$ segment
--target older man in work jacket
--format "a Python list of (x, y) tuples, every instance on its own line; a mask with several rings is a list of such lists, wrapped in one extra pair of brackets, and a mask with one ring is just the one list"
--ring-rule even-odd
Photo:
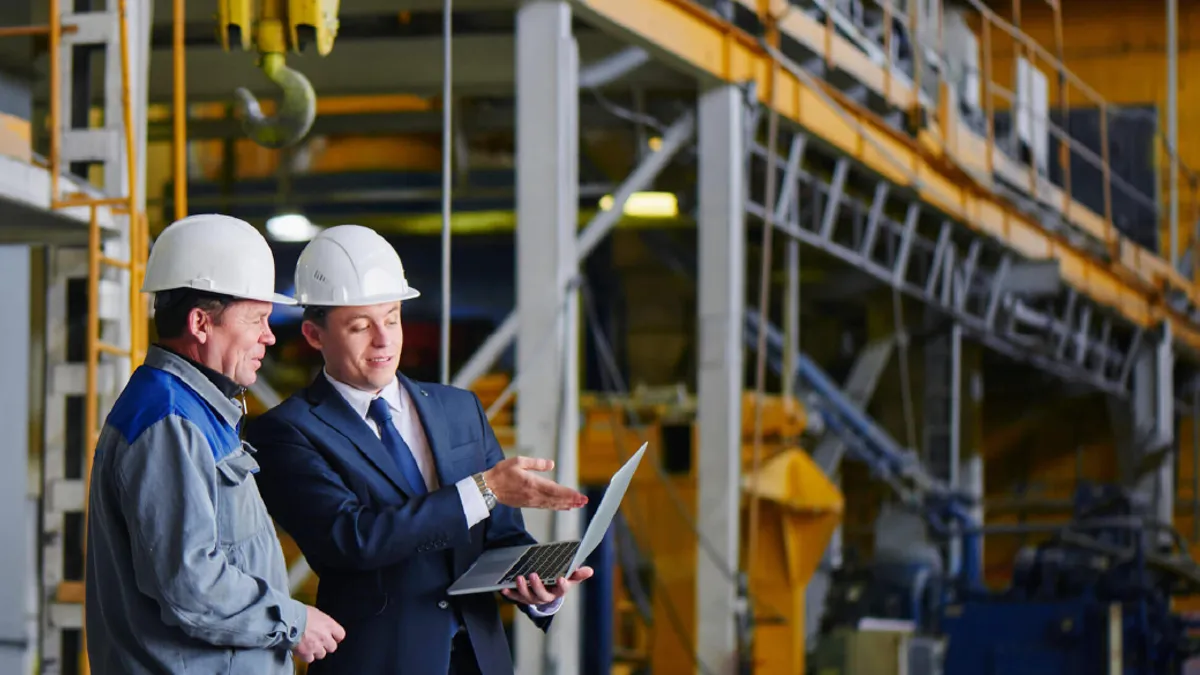
[(147, 264), (144, 291), (154, 292), (159, 344), (151, 348), (108, 415), (96, 449), (89, 498), (86, 604), (87, 647), (92, 675), (292, 675), (292, 651), (309, 663), (334, 650), (346, 633), (325, 613), (291, 599), (280, 543), (251, 476), (258, 468), (251, 451), (238, 438), (244, 406), (236, 400), (255, 379), (266, 346), (275, 341), (266, 323), (274, 303), (292, 302), (274, 293), (274, 259), (262, 235), (246, 222), (220, 215), (200, 215), (174, 223), (160, 235)]

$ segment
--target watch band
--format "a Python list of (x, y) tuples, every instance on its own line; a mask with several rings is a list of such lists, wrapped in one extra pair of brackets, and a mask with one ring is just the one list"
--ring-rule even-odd
[(493, 491), (488, 487), (484, 478), (483, 473), (475, 473), (473, 477), (478, 488), (485, 501), (485, 503), (489, 511), (493, 510), (497, 504), (497, 499)]

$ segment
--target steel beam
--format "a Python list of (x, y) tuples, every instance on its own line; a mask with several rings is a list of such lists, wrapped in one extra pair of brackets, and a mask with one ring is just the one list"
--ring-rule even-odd
[[(942, 213), (970, 231), (1000, 240), (1017, 259), (1060, 261), (1063, 280), (1085, 294), (1094, 302), (1112, 309), (1132, 325), (1145, 328), (1168, 320), (1177, 344), (1186, 346), (1191, 359), (1200, 358), (1200, 325), (1181, 312), (1162, 307), (1157, 301), (1160, 286), (1179, 289), (1190, 298), (1200, 297), (1200, 289), (1169, 267), (1169, 262), (1122, 241), (1121, 261), (1113, 265), (1063, 241), (1032, 218), (1016, 213), (1009, 201), (945, 171), (916, 147), (897, 137), (891, 128), (835, 101), (811, 75), (773, 49), (695, 3), (682, 3), (675, 0), (573, 0), (579, 14), (599, 27), (666, 58), (670, 63), (705, 80), (754, 84), (759, 102), (778, 111), (784, 120), (819, 137), (842, 156), (848, 157), (894, 185), (913, 191), (925, 206)], [(1075, 204), (1070, 213), (1074, 226), (1090, 234), (1105, 229), (1096, 224), (1097, 215)], [(960, 159), (973, 167), (987, 165), (980, 157), (968, 157), (965, 149)], [(775, 60), (784, 65), (772, 87)], [(961, 125), (955, 132), (974, 134)]]
[[(556, 460), (555, 479), (562, 485), (577, 487), (578, 425), (578, 298), (566, 285), (577, 274), (579, 255), (574, 224), (578, 223), (578, 49), (572, 31), (572, 13), (567, 1), (534, 0), (524, 3), (517, 12), (516, 68), (517, 72), (517, 232), (517, 306), (522, 309), (517, 326), (518, 407), (516, 415), (517, 443), (522, 453)], [(571, 597), (560, 607), (549, 636), (524, 618), (516, 621), (516, 671), (528, 675), (578, 675), (580, 671), (580, 597)], [(560, 512), (526, 509), (524, 514), (529, 533), (540, 542), (580, 537), (581, 511)], [(546, 336), (557, 336), (546, 348)]]
[(736, 585), (730, 573), (738, 568), (740, 499), (742, 394), (743, 381), (742, 328), (745, 305), (745, 167), (744, 136), (745, 102), (742, 90), (729, 84), (705, 90), (699, 100), (698, 334), (699, 340), (697, 434), (697, 525), (699, 536), (709, 543), (715, 556), (698, 556), (695, 581), (696, 605), (696, 640), (698, 657), (712, 675), (731, 675), (736, 672), (738, 644), (735, 620), (738, 613)]
[[(403, 35), (398, 33), (386, 39), (338, 40), (332, 52), (326, 57), (304, 57), (294, 65), (307, 76), (319, 96), (351, 96), (403, 92), (425, 95), (439, 95), (441, 88), (440, 56), (443, 42), (439, 35)], [(453, 39), (454, 91), (462, 95), (511, 95), (515, 85), (516, 71), (513, 56), (516, 49), (511, 29), (502, 26), (493, 31), (470, 34), (462, 30)], [(238, 86), (248, 87), (257, 97), (278, 96), (278, 89), (257, 67), (254, 52), (225, 52), (215, 42), (189, 46), (185, 68), (189, 101), (231, 101), (231, 92)], [(171, 51), (162, 47), (151, 52), (150, 100), (155, 102), (171, 100)], [(585, 29), (577, 38), (583, 63), (591, 63), (610, 55), (625, 46), (599, 31)], [(680, 80), (656, 63), (628, 75), (623, 83), (635, 83), (648, 89), (675, 90)], [(361, 68), (362, 63), (409, 65), (404, 68)], [(35, 101), (46, 102), (45, 88), (35, 89)], [(677, 89), (692, 89), (690, 82)], [(402, 9), (391, 7), (393, 15)]]
[[(802, 166), (796, 173), (799, 189), (827, 196), (825, 210), (811, 223), (793, 213), (775, 220), (776, 227), (797, 240), (820, 249), (891, 288), (916, 299), (960, 325), (965, 335), (1000, 353), (1066, 379), (1079, 382), (1125, 398), (1128, 394), (1126, 370), (1129, 350), (1110, 335), (1096, 339), (1089, 333), (1076, 338), (1084, 351), (1082, 355), (1070, 349), (1059, 350), (1060, 336), (1076, 329), (1023, 301), (1024, 296), (1008, 290), (1011, 253), (978, 237), (971, 239), (965, 255), (957, 255), (951, 234), (954, 225), (923, 209), (908, 193), (879, 189), (867, 201), (838, 189), (852, 179), (837, 170), (828, 182)], [(770, 209), (781, 215), (780, 204), (762, 205), (749, 195), (746, 211), (760, 219)], [(764, 164), (770, 150), (756, 143), (751, 148), (751, 161)], [(843, 163), (857, 184), (872, 174), (849, 163)], [(866, 228), (839, 227), (843, 218), (867, 218)], [(1079, 301), (1096, 313), (1102, 309), (1080, 292)], [(790, 144), (786, 133), (780, 140), (777, 163), (783, 163), (782, 149)], [(905, 213), (903, 224), (887, 214), (895, 210)], [(926, 236), (934, 225), (939, 233), (935, 240)], [(1039, 295), (1036, 299), (1043, 303), (1051, 298)], [(888, 199), (887, 210), (878, 201)], [(1129, 343), (1137, 340), (1135, 329)]]
[[(342, 17), (387, 13), (409, 12), (413, 13), (441, 11), (445, 0), (357, 0), (353, 2), (343, 3), (338, 14)], [(495, 9), (514, 9), (517, 4), (516, 0), (454, 0), (453, 7), (456, 12)], [(188, 23), (203, 23), (212, 21), (215, 11), (213, 3), (187, 2), (185, 17)], [(172, 14), (172, 0), (154, 0), (155, 15), (166, 18), (156, 24), (161, 25), (168, 23)]]
[(628, 47), (609, 56), (590, 64), (579, 72), (579, 86), (584, 89), (594, 89), (604, 87), (624, 77), (639, 68), (650, 60), (649, 54), (643, 49), (639, 47)]
[[(442, 112), (433, 109), (427, 110), (318, 114), (309, 135), (397, 135), (438, 132), (441, 126)], [(459, 105), (465, 133), (508, 132), (515, 128), (516, 111), (514, 102), (505, 97), (478, 101), (469, 99)], [(187, 128), (189, 140), (241, 139), (245, 135), (238, 118), (220, 119), (189, 119)], [(611, 111), (599, 103), (585, 100), (580, 102), (580, 125), (584, 129), (629, 130), (629, 121), (613, 115)], [(646, 113), (655, 117), (669, 117), (676, 114), (673, 99), (650, 99)], [(148, 131), (150, 140), (160, 142), (172, 139), (172, 128), (170, 120), (150, 122)], [(628, 102), (614, 94), (614, 100), (623, 106)]]

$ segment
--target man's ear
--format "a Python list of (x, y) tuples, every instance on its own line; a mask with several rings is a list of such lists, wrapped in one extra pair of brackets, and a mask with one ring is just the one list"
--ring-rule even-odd
[(301, 331), (307, 342), (313, 349), (320, 351), (322, 343), (321, 334), (323, 330), (310, 321), (306, 320), (302, 322)]
[(206, 312), (199, 308), (192, 308), (189, 312), (187, 318), (187, 331), (191, 335), (201, 344), (206, 344), (208, 335), (211, 331), (213, 324), (211, 316)]

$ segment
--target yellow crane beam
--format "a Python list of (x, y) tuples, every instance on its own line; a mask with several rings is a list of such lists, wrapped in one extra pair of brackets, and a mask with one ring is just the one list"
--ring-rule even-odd
[[(996, 239), (1016, 254), (1030, 260), (1057, 259), (1063, 281), (1098, 304), (1109, 307), (1135, 325), (1149, 329), (1168, 323), (1174, 344), (1194, 359), (1200, 359), (1200, 326), (1165, 305), (1165, 293), (1172, 289), (1181, 291), (1194, 302), (1200, 298), (1200, 289), (1159, 257), (1124, 242), (1115, 243), (1114, 262), (1098, 260), (1019, 213), (1004, 199), (990, 192), (914, 140), (903, 137), (865, 109), (846, 101), (838, 102), (829, 90), (790, 68), (780, 67), (772, 84), (773, 57), (757, 39), (690, 0), (572, 0), (579, 15), (704, 78), (731, 83), (755, 83), (759, 102), (895, 185), (911, 189), (924, 202), (980, 234)], [(1072, 222), (1083, 207), (1072, 204)]]

